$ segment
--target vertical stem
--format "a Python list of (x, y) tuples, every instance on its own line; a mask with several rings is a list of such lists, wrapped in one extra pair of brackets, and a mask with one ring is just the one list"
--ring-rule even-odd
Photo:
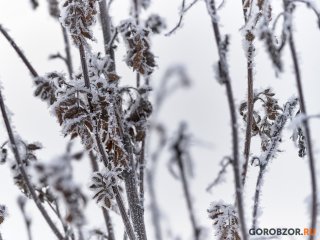
[(260, 166), (259, 172), (256, 185), (254, 199), (253, 213), (252, 224), (252, 228), (256, 228), (257, 226), (257, 219), (259, 206), (261, 193), (261, 188), (263, 180), (263, 178), (265, 171), (266, 166)]
[(148, 186), (150, 197), (150, 209), (152, 212), (152, 217), (151, 215), (153, 225), (154, 227), (155, 235), (155, 239), (158, 240), (162, 240), (162, 234), (160, 222), (161, 215), (160, 217), (160, 212), (157, 200), (154, 182), (154, 175), (153, 177), (154, 171), (153, 173), (150, 169), (148, 172), (147, 170), (147, 176)]
[(28, 217), (25, 211), (24, 205), (23, 207), (21, 204), (20, 209), (24, 219), (25, 224), (27, 231), (28, 236), (28, 240), (32, 240), (31, 227), (31, 219), (29, 218)]
[(80, 240), (84, 240), (84, 238), (82, 230), (80, 226), (76, 227), (78, 228), (78, 239)]
[(32, 185), (24, 168), (24, 166), (20, 156), (14, 135), (7, 115), (2, 95), (1, 90), (0, 91), (0, 106), (3, 118), (8, 135), (11, 146), (12, 151), (14, 155), (16, 161), (18, 165), (22, 176), (25, 182), (33, 200), (46, 221), (53, 232), (59, 240), (63, 240), (65, 239), (60, 232), (53, 221), (52, 220), (45, 209), (42, 205)]
[[(150, 154), (150, 156), (152, 163), (149, 169), (148, 168), (146, 172), (147, 184), (148, 188), (150, 197), (150, 202), (151, 220), (154, 227), (154, 231), (155, 237), (156, 240), (162, 240), (162, 234), (160, 220), (161, 220), (161, 216), (159, 207), (157, 199), (155, 183), (156, 175), (156, 171), (157, 165), (161, 152), (165, 146), (166, 144), (166, 140), (164, 136), (162, 134), (162, 140), (159, 142), (158, 147), (154, 153)], [(158, 107), (157, 110), (159, 109)]]
[[(309, 166), (311, 181), (312, 199), (311, 220), (311, 224), (310, 228), (316, 229), (317, 211), (317, 189), (316, 174), (316, 170), (313, 152), (313, 147), (311, 138), (311, 134), (309, 124), (307, 120), (304, 120), (303, 123), (305, 134), (307, 146), (307, 153), (309, 160)], [(294, 69), (299, 98), (300, 106), (301, 113), (307, 114), (304, 97), (301, 77), (299, 64), (297, 56), (295, 44), (291, 27), (289, 33), (289, 42), (290, 50), (294, 66)], [(314, 236), (310, 236), (310, 240), (314, 240)]]
[(125, 230), (130, 240), (134, 240), (136, 239), (135, 234), (132, 227), (128, 216), (125, 209), (124, 204), (119, 191), (117, 187), (113, 187), (113, 191), (115, 192), (117, 204), (118, 204), (119, 210), (123, 220), (123, 222), (125, 226)]
[[(146, 239), (145, 227), (144, 222), (143, 216), (143, 212), (141, 213), (139, 205), (139, 197), (137, 192), (136, 183), (136, 178), (134, 168), (132, 170), (127, 171), (125, 175), (125, 182), (127, 195), (131, 216), (135, 231), (137, 232), (137, 237), (140, 239)], [(107, 1), (103, 0), (99, 2), (100, 13), (100, 17), (102, 26), (104, 42), (106, 54), (110, 54), (112, 60), (115, 61), (114, 52), (112, 48), (109, 44), (112, 41), (111, 36), (111, 22), (109, 14), (109, 10), (106, 2)], [(125, 224), (127, 230), (125, 231), (131, 240), (135, 237), (128, 217), (123, 204), (119, 208)], [(122, 138), (125, 142), (130, 142), (130, 139), (124, 134), (124, 130), (122, 125), (120, 116), (117, 113), (117, 120), (119, 124)], [(132, 157), (133, 151), (128, 151), (131, 166), (133, 166), (133, 162)], [(130, 144), (126, 144), (126, 150), (131, 149)], [(122, 202), (119, 198), (118, 205)], [(115, 64), (113, 64), (112, 68), (115, 69)]]
[[(90, 88), (90, 82), (87, 64), (86, 59), (86, 55), (83, 43), (82, 42), (79, 46), (80, 57), (83, 74), (84, 79), (85, 83), (85, 88), (86, 86), (89, 90)], [(108, 161), (108, 159), (102, 143), (99, 135), (96, 131), (94, 135), (98, 149), (99, 152), (105, 165), (107, 165)], [(88, 106), (89, 104), (90, 112), (94, 114), (94, 110), (91, 101), (92, 97), (91, 94), (87, 94)], [(93, 117), (93, 121), (95, 122), (96, 121), (95, 117)], [(94, 124), (95, 126), (98, 124)]]
[(244, 7), (244, 5), (246, 1), (247, 0), (242, 0), (242, 4), (243, 16), (246, 23), (248, 19), (247, 18), (247, 10), (245, 5)]
[(100, 1), (99, 2), (100, 16), (103, 34), (104, 43), (105, 51), (106, 54), (110, 54), (112, 60), (114, 61), (115, 59), (114, 52), (111, 46), (109, 46), (109, 44), (111, 40), (111, 20), (109, 14), (109, 10), (107, 5), (106, 0), (102, 0)]
[(231, 118), (232, 131), (233, 153), (233, 162), (234, 176), (236, 192), (236, 196), (239, 216), (241, 228), (243, 240), (247, 240), (247, 234), (246, 227), (244, 210), (244, 206), (242, 192), (243, 188), (240, 176), (239, 159), (239, 155), (238, 148), (239, 150), (238, 135), (237, 125), (236, 110), (234, 100), (233, 93), (230, 81), (228, 81), (224, 84), (226, 84), (227, 95), (228, 97), (229, 107)]
[(66, 29), (61, 25), (61, 27), (63, 35), (65, 46), (66, 62), (70, 79), (72, 78), (73, 70), (72, 58), (71, 56), (70, 43)]
[[(68, 227), (64, 220), (63, 219), (61, 215), (59, 204), (57, 200), (55, 200), (56, 211), (55, 212), (61, 223), (63, 227), (65, 235), (67, 235), (68, 231)], [(50, 207), (50, 204), (49, 205)]]
[(134, 12), (134, 18), (137, 26), (138, 24), (139, 26), (139, 5), (138, 1), (140, 0), (133, 0)]
[[(245, 138), (244, 155), (244, 162), (242, 176), (242, 183), (244, 187), (245, 183), (248, 167), (251, 143), (252, 133), (251, 135), (252, 130), (253, 118), (254, 103), (253, 82), (253, 66), (252, 60), (254, 48), (253, 44), (254, 34), (250, 31), (248, 31), (245, 36), (246, 37), (245, 41), (247, 41), (248, 45), (249, 45), (247, 55), (247, 116), (246, 123), (247, 121)], [(246, 6), (244, 6), (246, 0), (242, 0), (243, 10), (243, 15), (245, 24), (247, 24), (248, 20)]]
[(251, 60), (253, 53), (254, 48), (253, 45), (252, 41), (246, 40), (249, 44), (247, 62), (247, 110), (248, 108), (247, 114), (247, 118), (246, 133), (245, 137), (244, 156), (244, 163), (242, 177), (242, 183), (244, 186), (245, 182), (247, 173), (249, 159), (251, 143), (252, 133), (251, 135), (252, 129), (253, 119), (254, 103), (253, 82), (253, 71), (252, 60)]
[(147, 238), (144, 220), (144, 214), (143, 207), (141, 206), (138, 192), (137, 188), (135, 168), (134, 166), (133, 151), (131, 143), (130, 138), (128, 134), (124, 134), (123, 139), (124, 137), (124, 146), (128, 154), (129, 160), (130, 168), (124, 171), (124, 178), (127, 196), (130, 210), (130, 214), (135, 231), (138, 240), (146, 240)]
[(240, 172), (239, 149), (238, 137), (237, 122), (236, 111), (233, 94), (230, 78), (226, 62), (226, 57), (221, 48), (221, 36), (219, 27), (218, 23), (215, 18), (217, 14), (215, 0), (206, 0), (207, 7), (210, 14), (214, 35), (219, 56), (220, 62), (223, 66), (223, 72), (220, 73), (223, 81), (226, 87), (227, 95), (231, 120), (232, 137), (233, 161), (234, 176), (236, 196), (237, 206), (242, 235), (243, 240), (247, 240), (247, 234), (245, 218), (242, 191), (243, 188), (240, 176)]
[(140, 86), (140, 80), (141, 78), (139, 73), (137, 73), (136, 76), (136, 87), (139, 88)]
[(199, 240), (200, 238), (200, 229), (197, 225), (193, 206), (189, 189), (189, 186), (185, 170), (185, 166), (183, 161), (183, 150), (181, 146), (180, 145), (183, 140), (184, 142), (184, 131), (182, 127), (180, 130), (179, 137), (177, 141), (174, 145), (174, 150), (176, 155), (176, 159), (180, 172), (183, 188), (183, 190), (187, 204), (187, 207), (192, 227), (193, 230), (194, 240)]
[(146, 138), (144, 135), (144, 137), (141, 144), (142, 144), (139, 159), (139, 187), (140, 199), (140, 203), (143, 209), (144, 209), (144, 179), (145, 161), (145, 144)]
[(108, 239), (111, 240), (115, 240), (114, 230), (111, 218), (108, 210), (104, 208), (102, 208), (103, 215), (105, 220), (108, 234)]
[[(132, 235), (132, 227), (131, 225), (125, 210), (124, 204), (121, 198), (121, 196), (119, 192), (117, 187), (112, 188), (116, 194), (116, 199), (121, 215), (123, 221), (127, 232), (130, 238), (130, 240), (135, 240), (135, 237), (133, 233)], [(83, 44), (79, 45), (80, 56), (82, 68), (85, 84), (86, 87), (90, 89), (90, 82), (87, 65), (85, 52)], [(102, 158), (103, 163), (104, 161), (104, 163), (106, 167), (108, 163), (108, 159), (105, 151), (100, 138), (97, 132), (94, 134), (95, 138), (98, 149), (98, 151)], [(87, 99), (89, 104), (91, 114), (92, 113), (94, 112), (91, 102), (91, 95), (90, 97), (88, 93)]]

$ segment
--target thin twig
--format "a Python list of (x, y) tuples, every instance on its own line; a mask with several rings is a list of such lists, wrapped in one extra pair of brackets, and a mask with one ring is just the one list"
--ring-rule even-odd
[(182, 3), (180, 11), (180, 16), (178, 22), (174, 28), (167, 33), (166, 32), (165, 36), (169, 36), (173, 34), (174, 32), (181, 27), (184, 16), (198, 1), (199, 0), (195, 0), (187, 6), (186, 5), (186, 1), (184, 0), (182, 0)]
[[(155, 237), (156, 240), (162, 240), (161, 221), (160, 223), (161, 218), (160, 209), (159, 210), (158, 199), (156, 193), (156, 188), (155, 183), (156, 175), (157, 171), (156, 171), (160, 156), (166, 145), (167, 141), (167, 139), (164, 128), (160, 125), (159, 126), (155, 128), (157, 129), (160, 136), (160, 139), (158, 146), (155, 151), (151, 154), (150, 159), (151, 166), (147, 169), (146, 173), (147, 183), (148, 188), (150, 197), (150, 202), (151, 220), (154, 227), (154, 231)], [(159, 106), (156, 106), (155, 113), (159, 110)], [(155, 122), (154, 124), (150, 124), (152, 125), (156, 125)], [(155, 118), (155, 115), (152, 116)], [(149, 132), (149, 136), (150, 138), (150, 134)]]
[(118, 204), (119, 210), (123, 220), (123, 222), (125, 226), (125, 230), (130, 240), (135, 240), (136, 238), (132, 227), (128, 216), (126, 212), (126, 210), (124, 206), (123, 199), (122, 201), (121, 195), (117, 187), (113, 187), (113, 191), (115, 192), (117, 204)]
[(73, 67), (71, 54), (70, 43), (66, 29), (61, 25), (62, 32), (64, 40), (65, 48), (65, 53), (66, 55), (65, 60), (67, 67), (70, 79), (72, 78), (73, 71)]
[[(251, 145), (252, 131), (253, 118), (254, 106), (254, 102), (253, 81), (253, 63), (252, 59), (254, 54), (255, 48), (253, 43), (254, 39), (254, 34), (250, 31), (248, 31), (245, 36), (248, 46), (247, 55), (247, 108), (246, 131), (245, 137), (244, 154), (244, 163), (242, 177), (242, 183), (244, 187), (245, 183), (248, 167), (249, 158)], [(246, 22), (246, 17), (245, 20)]]
[[(318, 205), (317, 198), (317, 190), (316, 171), (315, 162), (313, 152), (313, 148), (310, 129), (308, 121), (303, 121), (303, 125), (304, 127), (307, 146), (307, 153), (309, 160), (309, 166), (311, 181), (312, 208), (311, 211), (311, 222), (310, 229), (316, 229), (317, 217), (317, 203)], [(289, 44), (291, 55), (293, 62), (296, 81), (298, 92), (299, 97), (300, 109), (302, 114), (307, 115), (306, 107), (302, 84), (301, 73), (295, 45), (291, 26), (289, 29)], [(284, 0), (285, 9), (289, 4), (287, 0)], [(310, 240), (314, 239), (314, 235), (310, 235)]]
[(167, 33), (166, 32), (165, 36), (169, 36), (171, 35), (181, 26), (184, 15), (185, 11), (184, 13), (185, 4), (185, 0), (182, 0), (182, 4), (180, 12), (180, 17), (178, 22), (174, 28)]
[[(247, 65), (247, 107), (248, 111), (247, 112), (247, 120), (245, 140), (244, 153), (244, 161), (245, 161), (243, 169), (242, 178), (242, 184), (244, 185), (245, 183), (248, 167), (251, 143), (252, 133), (251, 135), (252, 130), (253, 118), (254, 105), (253, 78), (253, 64), (251, 59), (253, 54), (252, 50), (248, 50)], [(249, 40), (249, 49), (254, 49), (253, 43)]]
[(145, 146), (146, 138), (144, 135), (141, 145), (142, 145), (141, 147), (139, 159), (139, 180), (138, 178), (139, 184), (140, 202), (141, 205), (144, 210), (144, 181), (145, 161)]
[(9, 42), (14, 49), (17, 53), (18, 55), (27, 67), (32, 75), (34, 77), (38, 77), (38, 74), (29, 61), (25, 56), (23, 52), (21, 50), (16, 44), (9, 34), (8, 33), (2, 26), (0, 23), (0, 31)]
[(184, 125), (181, 125), (179, 132), (178, 138), (174, 144), (173, 149), (175, 153), (175, 159), (177, 163), (180, 172), (181, 182), (182, 182), (184, 195), (187, 203), (187, 207), (192, 227), (194, 240), (199, 240), (200, 236), (201, 230), (196, 221), (196, 218), (194, 213), (194, 209), (191, 198), (190, 189), (187, 178), (186, 173), (185, 164), (183, 156), (185, 151), (184, 149), (183, 142), (186, 141), (185, 130)]
[(111, 58), (114, 62), (114, 52), (112, 46), (113, 45), (109, 45), (112, 39), (111, 28), (111, 20), (109, 14), (109, 6), (107, 6), (106, 0), (102, 0), (100, 1), (99, 2), (100, 16), (102, 28), (104, 42), (105, 52), (106, 54), (110, 55)]
[[(222, 180), (223, 175), (226, 173), (227, 167), (230, 165), (228, 164), (232, 164), (232, 159), (231, 159), (227, 157), (228, 158), (224, 158), (221, 163), (221, 169), (218, 174), (218, 175), (214, 181), (210, 184), (209, 185), (206, 189), (207, 192), (210, 192), (212, 188), (221, 182)], [(224, 160), (227, 159), (227, 160), (225, 163)]]
[(24, 168), (24, 164), (22, 162), (18, 149), (14, 135), (12, 130), (6, 110), (1, 91), (0, 89), (0, 106), (3, 118), (8, 135), (11, 146), (12, 151), (14, 155), (16, 161), (18, 165), (22, 176), (30, 193), (33, 200), (46, 221), (53, 232), (59, 240), (63, 240), (65, 239), (60, 232), (53, 221), (52, 220), (45, 209), (42, 205), (34, 189)]
[(247, 234), (245, 218), (242, 192), (243, 188), (240, 175), (239, 147), (238, 136), (236, 109), (234, 101), (234, 97), (227, 65), (226, 62), (226, 56), (221, 47), (222, 42), (220, 30), (218, 22), (216, 20), (216, 16), (217, 12), (215, 4), (215, 0), (207, 0), (206, 2), (209, 14), (210, 15), (213, 29), (216, 45), (218, 49), (219, 59), (220, 65), (223, 65), (220, 73), (221, 81), (225, 84), (226, 88), (228, 102), (231, 120), (232, 137), (233, 161), (234, 176), (237, 206), (242, 235), (243, 240), (247, 240)]
[(318, 19), (318, 25), (320, 28), (320, 14), (319, 10), (315, 8), (315, 7), (310, 1), (304, 0), (294, 0), (291, 2), (298, 2), (306, 4), (307, 7), (312, 9), (312, 10), (315, 14)]
[[(60, 209), (59, 204), (57, 200), (55, 200), (55, 203), (56, 209), (53, 209), (53, 210), (56, 214), (60, 221), (63, 227), (65, 235), (69, 234), (68, 233), (68, 226), (65, 222), (60, 211)], [(49, 205), (50, 207), (51, 205), (48, 201)]]

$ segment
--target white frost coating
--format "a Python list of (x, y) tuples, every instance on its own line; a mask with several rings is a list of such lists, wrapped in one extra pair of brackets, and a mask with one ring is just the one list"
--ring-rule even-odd
[(69, 1), (65, 1), (61, 10), (61, 16), (59, 19), (61, 23), (70, 33), (76, 45), (85, 44), (85, 38), (89, 39), (94, 40), (92, 29), (92, 26), (96, 23), (96, 19), (95, 15), (97, 10), (97, 1), (95, 0), (88, 1), (84, 0), (73, 0)]
[(218, 238), (216, 239), (235, 240), (240, 239), (239, 233), (238, 214), (235, 207), (232, 205), (228, 204), (224, 204), (224, 203), (220, 201), (221, 202), (214, 202), (212, 203), (207, 211), (208, 211), (209, 218), (213, 219), (213, 225), (216, 232), (215, 235)]
[(121, 180), (119, 177), (122, 173), (124, 168), (120, 167), (115, 167), (113, 163), (110, 162), (108, 167), (103, 169), (99, 172), (95, 172), (92, 174), (91, 181), (89, 185), (90, 190), (93, 192), (93, 199), (95, 199), (100, 206), (103, 207), (111, 209), (116, 212), (119, 213), (119, 212), (115, 198), (116, 194), (112, 188), (118, 186)]
[(218, 23), (220, 19), (219, 20), (219, 16), (216, 13), (216, 11), (214, 1), (210, 0), (205, 0), (207, 7), (208, 12), (211, 18), (211, 21), (215, 23)]
[(280, 142), (281, 138), (281, 134), (285, 124), (286, 124), (287, 120), (292, 117), (293, 111), (298, 103), (298, 99), (293, 97), (292, 98), (288, 100), (288, 101), (284, 107), (283, 113), (277, 117), (271, 129), (271, 139), (266, 151), (262, 153), (259, 159), (260, 159), (260, 166), (266, 166), (270, 160), (274, 158), (278, 151), (278, 146)]

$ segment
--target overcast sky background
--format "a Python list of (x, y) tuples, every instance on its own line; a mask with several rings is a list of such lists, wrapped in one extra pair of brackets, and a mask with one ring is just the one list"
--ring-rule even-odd
[[(224, 86), (219, 85), (214, 78), (213, 66), (217, 60), (217, 53), (210, 22), (204, 2), (201, 1), (187, 14), (182, 28), (170, 37), (158, 36), (152, 39), (152, 48), (157, 58), (158, 68), (151, 81), (156, 88), (165, 70), (174, 64), (184, 64), (192, 81), (192, 88), (178, 92), (167, 101), (157, 119), (166, 123), (169, 133), (173, 136), (180, 122), (185, 120), (189, 125), (189, 130), (195, 138), (207, 144), (200, 146), (196, 144), (191, 148), (194, 163), (195, 176), (191, 183), (197, 217), (202, 226), (209, 231), (207, 239), (215, 239), (206, 211), (212, 201), (223, 200), (227, 203), (234, 203), (234, 187), (231, 168), (226, 182), (218, 186), (209, 194), (204, 189), (217, 175), (219, 163), (224, 156), (231, 155), (231, 138), (229, 113)], [(30, 74), (4, 38), (0, 35), (0, 79), (7, 105), (12, 112), (13, 125), (22, 138), (30, 142), (40, 141), (45, 147), (39, 154), (41, 160), (47, 161), (64, 152), (66, 140), (62, 136), (57, 122), (48, 111), (46, 104), (33, 97), (34, 90)], [(260, 227), (293, 227), (303, 228), (309, 226), (309, 213), (306, 199), (310, 196), (310, 180), (307, 159), (298, 158), (297, 151), (290, 139), (292, 131), (285, 129), (284, 142), (280, 147), (283, 151), (270, 165), (262, 193), (261, 203), (263, 214), (260, 218)], [(28, 0), (0, 1), (0, 24), (9, 29), (12, 36), (23, 50), (37, 70), (41, 74), (51, 71), (65, 71), (65, 66), (59, 61), (48, 61), (48, 56), (59, 51), (63, 53), (63, 41), (60, 27), (56, 21), (49, 16), (46, 1), (41, 0), (39, 9), (33, 11)], [(320, 84), (319, 80), (320, 34), (315, 17), (312, 12), (300, 4), (294, 22), (299, 58), (302, 68), (302, 74), (308, 114), (320, 114)], [(157, 178), (157, 188), (158, 200), (163, 211), (163, 230), (171, 228), (175, 235), (180, 235), (183, 240), (192, 239), (191, 229), (181, 186), (168, 172), (166, 166), (171, 155), (163, 154)], [(222, 32), (231, 34), (231, 43), (229, 57), (232, 83), (237, 105), (246, 98), (246, 62), (242, 46), (242, 38), (239, 30), (243, 24), (243, 20), (240, 0), (227, 0), (224, 8), (219, 12)], [(257, 42), (256, 72), (254, 83), (257, 90), (272, 86), (281, 104), (293, 95), (297, 95), (294, 76), (292, 72), (292, 62), (287, 47), (284, 54), (285, 72), (277, 79), (262, 44)], [(0, 203), (8, 206), (10, 215), (7, 221), (1, 225), (0, 230), (4, 239), (27, 239), (26, 232), (15, 201), (20, 191), (13, 185), (12, 177), (7, 165), (1, 165), (0, 170)], [(154, 0), (150, 8), (142, 17), (146, 17), (150, 13), (158, 13), (166, 19), (168, 27), (172, 28), (178, 20), (178, 13), (181, 2), (177, 0)], [(55, 239), (51, 232), (38, 212), (30, 201), (27, 209), (33, 220), (34, 240)], [(247, 221), (251, 223), (251, 212), (253, 193), (258, 169), (250, 166), (247, 187), (245, 191)], [(121, 46), (116, 53), (118, 73), (126, 84), (135, 85), (134, 74), (127, 68), (122, 60), (125, 52)], [(127, 18), (129, 10), (128, 0), (117, 0), (113, 3), (110, 13), (115, 23)], [(312, 135), (317, 165), (317, 173), (319, 173), (320, 119), (311, 121)], [(88, 162), (83, 161), (75, 165), (77, 178), (85, 188), (90, 175)], [(90, 226), (104, 226), (101, 214), (94, 205), (90, 205), (87, 211), (89, 216)], [(102, 41), (100, 25), (95, 26), (97, 43), (93, 43), (93, 48), (102, 51)], [(114, 214), (113, 217), (120, 240), (122, 235), (122, 225), (120, 217)], [(259, 142), (255, 138), (252, 151), (254, 155), (260, 155)], [(240, 140), (243, 146), (244, 125), (239, 116)], [(73, 47), (74, 68), (79, 68), (78, 53)], [(7, 137), (1, 122), (0, 129), (0, 143), (5, 141)], [(153, 240), (152, 227), (148, 227), (149, 231), (149, 239)], [(147, 213), (146, 218), (147, 226), (151, 226), (150, 218)], [(279, 7), (282, 1), (272, 0)]]

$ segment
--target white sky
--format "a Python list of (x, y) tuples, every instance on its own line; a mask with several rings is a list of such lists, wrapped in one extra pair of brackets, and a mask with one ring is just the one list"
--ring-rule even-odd
[[(152, 48), (157, 56), (158, 69), (152, 80), (156, 86), (166, 68), (173, 64), (185, 64), (192, 80), (192, 88), (181, 91), (169, 99), (159, 115), (159, 120), (164, 121), (172, 136), (180, 121), (184, 120), (189, 123), (189, 129), (196, 138), (209, 143), (212, 148), (206, 148), (195, 146), (192, 150), (196, 175), (191, 184), (195, 203), (196, 214), (202, 226), (209, 230), (208, 239), (214, 239), (211, 222), (207, 217), (206, 211), (211, 201), (224, 200), (228, 203), (234, 203), (232, 174), (227, 177), (227, 182), (214, 189), (212, 194), (204, 192), (208, 183), (212, 181), (219, 170), (218, 165), (223, 157), (231, 154), (231, 136), (229, 124), (229, 116), (224, 87), (218, 84), (214, 78), (213, 65), (218, 59), (210, 21), (204, 4), (201, 0), (186, 16), (182, 29), (170, 37), (158, 36), (152, 40)], [(0, 40), (0, 80), (4, 89), (7, 105), (13, 113), (13, 123), (18, 133), (27, 141), (41, 141), (46, 148), (40, 153), (40, 158), (47, 161), (64, 151), (65, 141), (62, 137), (56, 120), (49, 114), (45, 104), (33, 97), (32, 80), (28, 71), (1, 35)], [(261, 201), (263, 213), (260, 219), (260, 227), (296, 227), (301, 228), (309, 226), (309, 216), (306, 201), (310, 191), (310, 184), (307, 160), (298, 158), (297, 152), (289, 138), (291, 133), (286, 131), (281, 149), (285, 151), (270, 164), (263, 190)], [(40, 8), (36, 11), (32, 10), (28, 0), (10, 1), (0, 0), (0, 23), (6, 27), (40, 74), (54, 70), (65, 71), (64, 65), (58, 61), (48, 61), (48, 55), (58, 51), (63, 52), (63, 42), (59, 25), (48, 15), (46, 1), (40, 1)], [(302, 72), (307, 109), (311, 115), (319, 113), (320, 96), (317, 91), (320, 87), (319, 77), (320, 35), (314, 15), (303, 6), (295, 14), (295, 31)], [(158, 200), (163, 211), (163, 229), (170, 227), (175, 234), (180, 234), (183, 239), (192, 239), (191, 230), (180, 182), (173, 179), (168, 173), (165, 167), (170, 155), (166, 154), (161, 160), (161, 166), (157, 179)], [(246, 97), (246, 63), (242, 47), (241, 35), (239, 30), (243, 23), (240, 0), (226, 0), (226, 6), (220, 11), (222, 32), (231, 34), (231, 47), (229, 57), (232, 82), (237, 105)], [(258, 42), (257, 49), (255, 87), (259, 89), (271, 86), (275, 91), (281, 103), (296, 93), (295, 81), (292, 71), (292, 62), (287, 48), (284, 55), (286, 73), (276, 78), (262, 45)], [(0, 166), (0, 203), (9, 206), (10, 217), (0, 228), (4, 239), (27, 239), (25, 230), (20, 213), (17, 209), (15, 198), (20, 193), (13, 184), (8, 166)], [(181, 2), (176, 0), (154, 1), (148, 13), (158, 13), (167, 19), (167, 25), (172, 28), (178, 20), (178, 12)], [(34, 240), (55, 239), (31, 202), (27, 208), (34, 221), (33, 227)], [(250, 167), (247, 186), (245, 190), (247, 219), (250, 226), (253, 191), (258, 169)], [(134, 84), (134, 74), (123, 64), (124, 49), (120, 48), (116, 55), (118, 73), (126, 84)], [(126, 0), (115, 0), (110, 13), (115, 23), (128, 17), (129, 7)], [(319, 120), (312, 120), (311, 125), (317, 163), (320, 158), (319, 153), (320, 131)], [(103, 218), (94, 206), (90, 206), (88, 212), (91, 225), (103, 226)], [(76, 166), (78, 179), (86, 186), (89, 177), (88, 164), (82, 162), (82, 166)], [(120, 216), (112, 215), (119, 235), (118, 240), (122, 237)], [(0, 125), (0, 142), (5, 141), (6, 137), (3, 125)], [(96, 26), (96, 36), (101, 44), (101, 28)], [(259, 155), (258, 141), (254, 141), (253, 153)], [(149, 214), (146, 219), (148, 229), (152, 230)], [(239, 119), (241, 130), (241, 143), (243, 143), (243, 124)], [(74, 60), (78, 58), (77, 50), (73, 49)], [(94, 43), (94, 48), (102, 50), (101, 45)], [(75, 60), (75, 67), (79, 68), (79, 61)], [(154, 239), (151, 230), (148, 239)], [(281, 2), (273, 0), (275, 4)]]

